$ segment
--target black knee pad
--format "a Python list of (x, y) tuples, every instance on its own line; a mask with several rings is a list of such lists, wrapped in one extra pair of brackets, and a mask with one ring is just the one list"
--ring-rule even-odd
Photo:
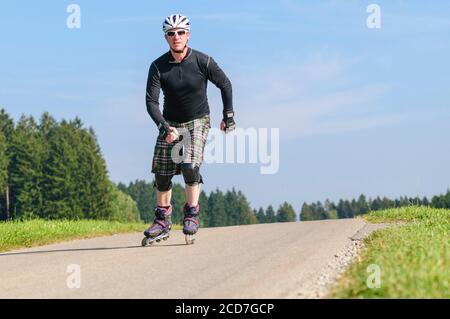
[(181, 166), (181, 170), (185, 183), (190, 186), (193, 186), (199, 183), (203, 183), (203, 180), (201, 175), (199, 172), (199, 167), (191, 163), (182, 163)]
[(171, 181), (173, 176), (169, 175), (163, 175), (155, 174), (154, 188), (155, 187), (156, 187), (158, 191), (164, 192), (167, 191), (171, 190), (172, 186), (172, 181)]

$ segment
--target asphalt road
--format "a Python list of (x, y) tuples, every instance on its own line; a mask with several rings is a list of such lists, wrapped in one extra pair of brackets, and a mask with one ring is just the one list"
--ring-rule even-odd
[(171, 236), (168, 240), (150, 247), (141, 247), (142, 233), (136, 233), (74, 241), (28, 249), (18, 250), (0, 254), (0, 298), (189, 298), (295, 298), (311, 284), (311, 278), (315, 278), (329, 261), (335, 258), (335, 254), (349, 244), (350, 238), (364, 227), (364, 222), (359, 219), (269, 224), (200, 229), (194, 245), (186, 245), (181, 231), (172, 231)]

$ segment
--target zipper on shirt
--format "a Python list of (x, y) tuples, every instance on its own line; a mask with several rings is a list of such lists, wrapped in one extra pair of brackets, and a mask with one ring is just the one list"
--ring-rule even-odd
[(183, 74), (181, 73), (183, 73), (182, 70), (181, 63), (178, 64), (179, 72), (179, 79), (181, 82)]

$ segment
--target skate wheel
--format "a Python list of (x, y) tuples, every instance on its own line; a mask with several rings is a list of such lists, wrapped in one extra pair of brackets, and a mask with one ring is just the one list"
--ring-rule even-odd
[(149, 239), (146, 237), (144, 237), (141, 244), (142, 244), (143, 247), (147, 246), (148, 244), (149, 246)]
[(163, 239), (165, 242), (168, 238), (168, 235), (167, 237), (164, 237)]
[(185, 237), (185, 241), (187, 245), (195, 244), (194, 243), (195, 240), (194, 236), (195, 235), (186, 235)]
[(162, 239), (157, 239), (156, 241), (158, 244), (161, 240)]

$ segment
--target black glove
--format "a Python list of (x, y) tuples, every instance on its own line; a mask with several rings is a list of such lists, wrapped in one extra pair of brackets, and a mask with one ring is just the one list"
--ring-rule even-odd
[(159, 123), (158, 127), (160, 136), (164, 139), (169, 135), (171, 131), (170, 132), (170, 127), (168, 123), (165, 121), (163, 121)]
[(233, 111), (229, 111), (227, 112), (223, 112), (223, 120), (225, 124), (225, 132), (227, 133), (234, 130), (236, 126), (234, 119), (234, 113)]

